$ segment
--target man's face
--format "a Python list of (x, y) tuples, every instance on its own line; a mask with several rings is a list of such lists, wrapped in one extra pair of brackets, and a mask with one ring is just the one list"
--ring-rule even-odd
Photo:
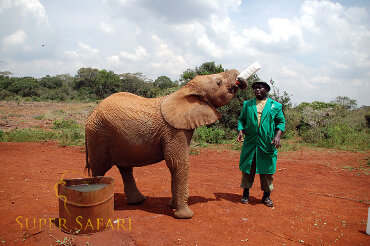
[(266, 98), (267, 96), (267, 91), (264, 85), (262, 84), (257, 84), (253, 86), (254, 93), (255, 95), (258, 100), (262, 100)]

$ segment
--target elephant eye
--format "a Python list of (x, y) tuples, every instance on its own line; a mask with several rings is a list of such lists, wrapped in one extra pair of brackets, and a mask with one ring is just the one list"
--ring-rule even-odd
[(220, 86), (222, 82), (221, 80), (217, 80), (217, 85)]

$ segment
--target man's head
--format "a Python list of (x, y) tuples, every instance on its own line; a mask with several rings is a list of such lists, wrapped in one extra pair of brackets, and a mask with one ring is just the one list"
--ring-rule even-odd
[(267, 96), (267, 94), (270, 90), (270, 86), (265, 82), (259, 81), (252, 84), (252, 88), (257, 99), (262, 100), (266, 98)]

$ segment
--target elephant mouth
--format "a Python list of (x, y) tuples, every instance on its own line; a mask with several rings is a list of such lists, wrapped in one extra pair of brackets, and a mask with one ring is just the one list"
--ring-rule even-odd
[(232, 86), (228, 88), (228, 92), (233, 95), (235, 95), (236, 94), (238, 90), (238, 86), (236, 85), (234, 86)]

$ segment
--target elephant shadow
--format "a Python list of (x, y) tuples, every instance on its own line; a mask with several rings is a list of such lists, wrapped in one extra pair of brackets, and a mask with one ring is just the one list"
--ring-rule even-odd
[[(241, 197), (242, 197), (241, 194), (225, 193), (214, 193), (214, 194), (216, 198), (215, 200), (225, 200), (229, 201), (233, 203), (240, 203)], [(252, 205), (256, 205), (261, 203), (261, 199), (259, 199), (253, 196), (249, 196), (249, 200), (248, 204)]]
[[(143, 202), (136, 204), (127, 204), (126, 197), (124, 193), (114, 193), (114, 211), (125, 210), (141, 210), (152, 213), (157, 214), (162, 214), (170, 216), (174, 216), (171, 208), (170, 210), (170, 205), (171, 197), (153, 197), (147, 196), (147, 199)], [(188, 199), (188, 205), (192, 205), (200, 203), (206, 203), (211, 201), (220, 200), (218, 199), (211, 198), (207, 198), (200, 196), (190, 196)]]

